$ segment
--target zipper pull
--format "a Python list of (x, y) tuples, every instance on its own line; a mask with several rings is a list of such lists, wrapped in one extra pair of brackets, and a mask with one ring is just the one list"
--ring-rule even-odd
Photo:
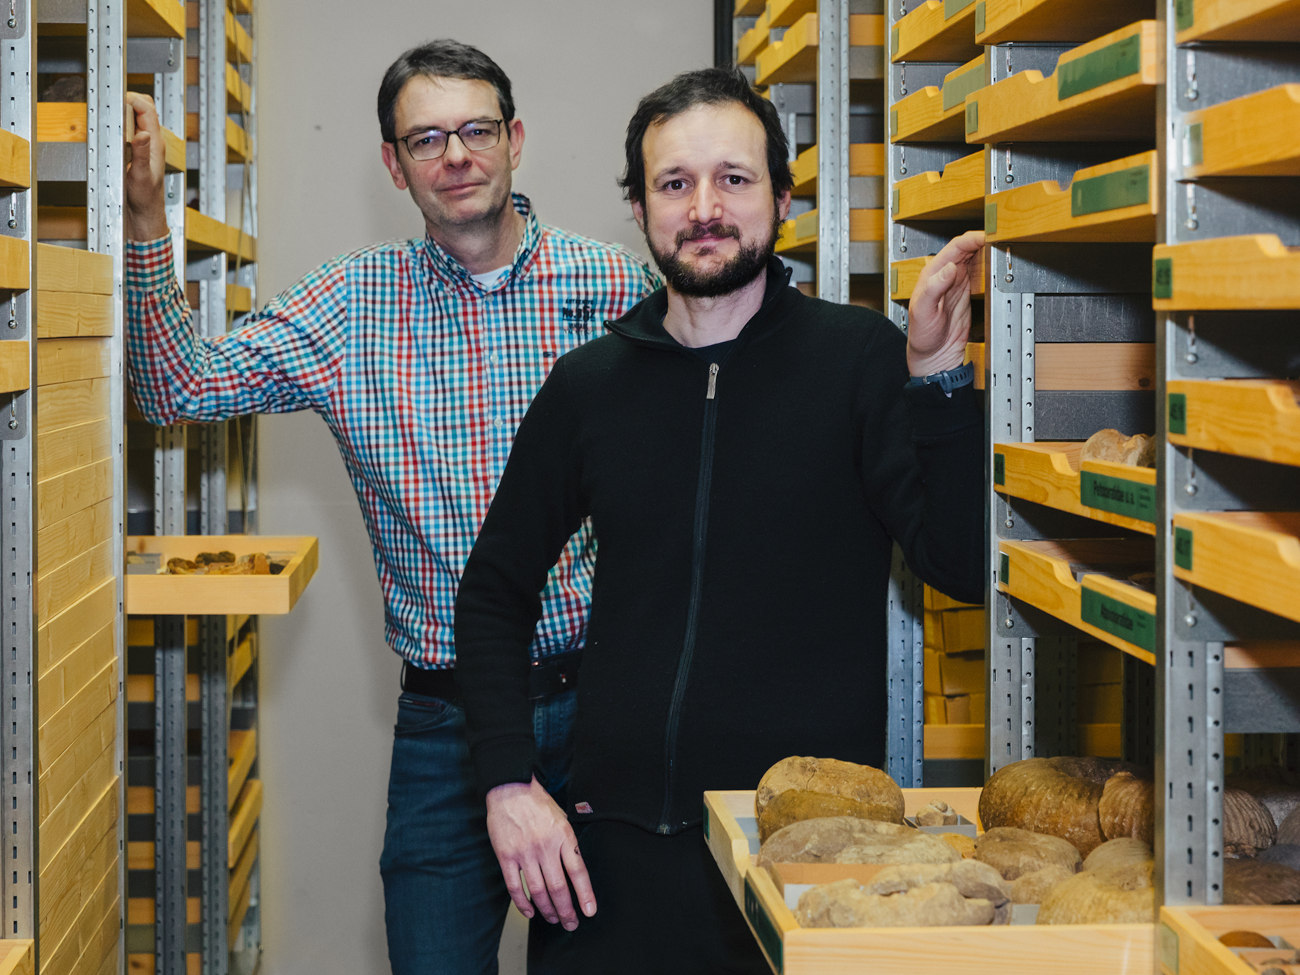
[(711, 400), (715, 399), (716, 391), (716, 379), (720, 367), (718, 363), (711, 363), (709, 369), (709, 375), (706, 399)]

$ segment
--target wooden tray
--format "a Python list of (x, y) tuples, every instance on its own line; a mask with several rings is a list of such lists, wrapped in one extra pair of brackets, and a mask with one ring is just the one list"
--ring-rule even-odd
[(1175, 577), (1289, 619), (1300, 621), (1300, 512), (1261, 512), (1239, 511), (1206, 513), (1187, 512), (1174, 515)]
[(741, 17), (756, 16), (762, 13), (765, 9), (763, 0), (736, 0), (733, 13), (734, 17)]
[(194, 558), (199, 552), (228, 550), (240, 555), (256, 552), (293, 554), (282, 573), (270, 576), (232, 575), (227, 576), (140, 574), (128, 572), (125, 578), (125, 611), (131, 615), (283, 614), (290, 611), (317, 568), (317, 538), (310, 536), (221, 535), (217, 536), (188, 535), (184, 536), (127, 536), (126, 553), (161, 553), (163, 562), (172, 557)]
[(897, 182), (893, 192), (893, 216), (895, 220), (978, 220), (984, 213), (984, 191), (985, 169), (983, 149), (949, 163), (941, 172), (924, 172)]
[(200, 252), (211, 251), (224, 252), (245, 262), (256, 261), (256, 241), (254, 237), (243, 232), (238, 228), (203, 214), (192, 207), (185, 210), (185, 238), (188, 248)]
[[(857, 143), (849, 145), (849, 177), (879, 177), (884, 175), (884, 145), (879, 143)], [(817, 146), (813, 145), (800, 152), (790, 166), (794, 181), (791, 194), (801, 197), (814, 196), (817, 189), (819, 158)]]
[(905, 61), (944, 62), (966, 61), (983, 52), (975, 40), (976, 0), (923, 0), (897, 22), (891, 31), (890, 50), (891, 60), (895, 62)]
[(1081, 442), (1045, 442), (1033, 443), (1000, 443), (994, 445), (993, 483), (999, 492), (1101, 522), (1154, 536), (1157, 511), (1156, 469), (1096, 461), (1080, 464)]
[(1157, 614), (1155, 594), (1102, 572), (1128, 573), (1151, 569), (1154, 563), (1154, 546), (1148, 539), (1068, 539), (1051, 541), (1002, 540), (999, 544), (998, 590), (1023, 601), (1076, 628), (1154, 666)]
[(1153, 242), (1156, 238), (1160, 172), (1155, 149), (1077, 171), (1067, 187), (1049, 180), (1011, 188), (989, 196), (985, 202), (985, 230), (988, 243), (1019, 241), (1054, 242)]
[[(923, 268), (935, 255), (930, 255), (891, 263), (889, 285), (891, 299), (897, 301), (905, 301), (909, 300)], [(977, 273), (972, 285), (971, 298), (981, 298), (985, 296), (985, 271), (987, 262), (980, 261), (977, 268)], [(982, 368), (977, 370), (977, 383), (983, 383)], [(979, 343), (982, 351), (983, 344)], [(982, 357), (980, 361), (982, 367)]]
[(1155, 127), (1156, 86), (1163, 81), (1159, 31), (1155, 20), (1137, 22), (1062, 54), (1052, 75), (1045, 78), (1038, 70), (1025, 70), (974, 93), (966, 105), (965, 140), (971, 144), (1025, 141), (1078, 142), (1151, 141)]
[[(1019, 970), (1067, 975), (1148, 975), (1154, 968), (1154, 924), (1042, 926), (1034, 925), (927, 928), (873, 928), (801, 929), (768, 871), (754, 867), (749, 838), (741, 822), (752, 815), (753, 792), (705, 792), (706, 833), (710, 849), (774, 972), (784, 975), (907, 975), (951, 969), (967, 975), (1005, 975), (1010, 965)], [(962, 813), (961, 801), (977, 800), (978, 789), (904, 789), (909, 814), (934, 797), (944, 798)]]
[[(818, 238), (818, 216), (815, 208), (782, 223), (775, 248), (777, 252), (804, 252), (815, 249)], [(883, 241), (884, 225), (884, 211), (879, 209), (849, 211), (849, 241)]]
[(941, 86), (926, 86), (898, 100), (890, 113), (890, 143), (927, 142), (962, 142), (964, 137), (965, 103), (972, 92), (985, 86), (985, 55), (980, 55), (945, 75)]
[(6, 130), (0, 130), (0, 186), (29, 188), (31, 181), (30, 175), (31, 161), (31, 146), (27, 140)]
[(2, 939), (0, 943), (0, 975), (35, 975), (34, 941), (23, 939)]
[(1160, 972), (1164, 975), (1258, 975), (1259, 971), (1217, 940), (1221, 935), (1234, 930), (1252, 930), (1269, 937), (1281, 936), (1293, 945), (1300, 946), (1300, 906), (1229, 905), (1225, 906), (1206, 906), (1162, 907), (1160, 911), (1159, 938)]
[(1160, 311), (1185, 310), (1300, 309), (1300, 248), (1287, 248), (1274, 234), (1254, 234), (1175, 244), (1158, 244), (1153, 250), (1153, 307)]
[(1172, 380), (1167, 383), (1168, 435), (1171, 443), (1291, 465), (1300, 465), (1300, 382), (1275, 380)]
[(770, 42), (770, 27), (766, 11), (758, 17), (753, 26), (742, 34), (736, 43), (736, 58), (737, 64), (746, 65), (754, 64), (759, 53), (766, 49)]
[(181, 38), (185, 36), (186, 13), (184, 4), (173, 0), (128, 0), (126, 7), (126, 30), (128, 37), (158, 37)]
[(806, 14), (816, 12), (817, 6), (816, 0), (769, 0), (765, 8), (770, 27), (788, 27)]
[[(786, 32), (780, 41), (770, 44), (756, 59), (756, 84), (761, 86), (782, 83), (814, 83), (817, 79), (817, 53), (819, 41), (816, 13), (809, 13), (800, 18)], [(866, 14), (849, 14), (849, 45), (856, 48), (879, 47), (883, 44), (884, 19), (882, 15)]]
[(1300, 0), (1196, 0), (1177, 4), (1176, 43), (1181, 44), (1196, 41), (1300, 41)]
[[(1300, 84), (1289, 83), (1226, 101), (1188, 114), (1184, 123), (1184, 176), (1193, 179), (1211, 176), (1300, 176), (1300, 146), (1292, 136), (1300, 126)], [(1295, 16), (1300, 23), (1300, 9)]]
[(1136, 3), (1131, 0), (980, 0), (981, 14), (977, 12), (976, 41), (983, 45), (1017, 42), (1084, 42), (1120, 28), (1132, 22), (1135, 17), (1155, 15), (1155, 5), (1148, 1)]

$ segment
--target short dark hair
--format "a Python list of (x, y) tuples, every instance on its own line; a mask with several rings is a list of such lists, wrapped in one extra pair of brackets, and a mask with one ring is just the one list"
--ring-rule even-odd
[(453, 39), (437, 39), (406, 51), (386, 71), (378, 92), (378, 115), (383, 141), (392, 143), (396, 140), (395, 120), (396, 102), (406, 84), (414, 77), (449, 78), (490, 82), (495, 90), (503, 120), (507, 122), (513, 120), (515, 110), (509, 78), (493, 60), (476, 48)]
[(735, 102), (752, 112), (765, 129), (768, 170), (775, 198), (793, 187), (793, 181), (788, 158), (788, 141), (773, 104), (758, 94), (738, 68), (719, 68), (713, 67), (681, 73), (642, 99), (628, 125), (625, 143), (626, 167), (619, 184), (623, 189), (625, 199), (644, 205), (645, 175), (643, 140), (649, 127), (666, 121), (697, 105)]

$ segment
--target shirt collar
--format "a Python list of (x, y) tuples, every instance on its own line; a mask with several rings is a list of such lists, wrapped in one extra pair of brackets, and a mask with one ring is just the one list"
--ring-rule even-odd
[[(524, 231), (508, 272), (498, 279), (498, 287), (512, 278), (522, 276), (528, 269), (537, 253), (542, 236), (541, 227), (529, 199), (521, 193), (511, 193), (511, 201), (515, 210), (525, 218)], [(433, 273), (453, 283), (461, 283), (473, 288), (480, 288), (467, 269), (430, 236), (426, 232), (425, 243), (425, 252)]]

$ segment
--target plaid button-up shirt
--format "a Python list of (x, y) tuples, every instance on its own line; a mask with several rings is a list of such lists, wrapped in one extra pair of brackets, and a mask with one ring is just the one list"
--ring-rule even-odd
[[(194, 336), (189, 310), (173, 269), (169, 239), (127, 245), (127, 366), (137, 406), (151, 422), (211, 421), (254, 412), (316, 411), (332, 430), (360, 502), (386, 604), (386, 642), (421, 668), (452, 666), (454, 601), (458, 580), (507, 458), (515, 428), (558, 356), (602, 332), (604, 321), (619, 317), (659, 283), (645, 263), (616, 247), (540, 225), (527, 199), (516, 193), (513, 205), (527, 218), (524, 236), (509, 270), (487, 290), (430, 238), (383, 243), (334, 259), (308, 275), (229, 334), (210, 341)], [(595, 547), (588, 525), (571, 541), (547, 582), (532, 652), (538, 658), (583, 646)]]

